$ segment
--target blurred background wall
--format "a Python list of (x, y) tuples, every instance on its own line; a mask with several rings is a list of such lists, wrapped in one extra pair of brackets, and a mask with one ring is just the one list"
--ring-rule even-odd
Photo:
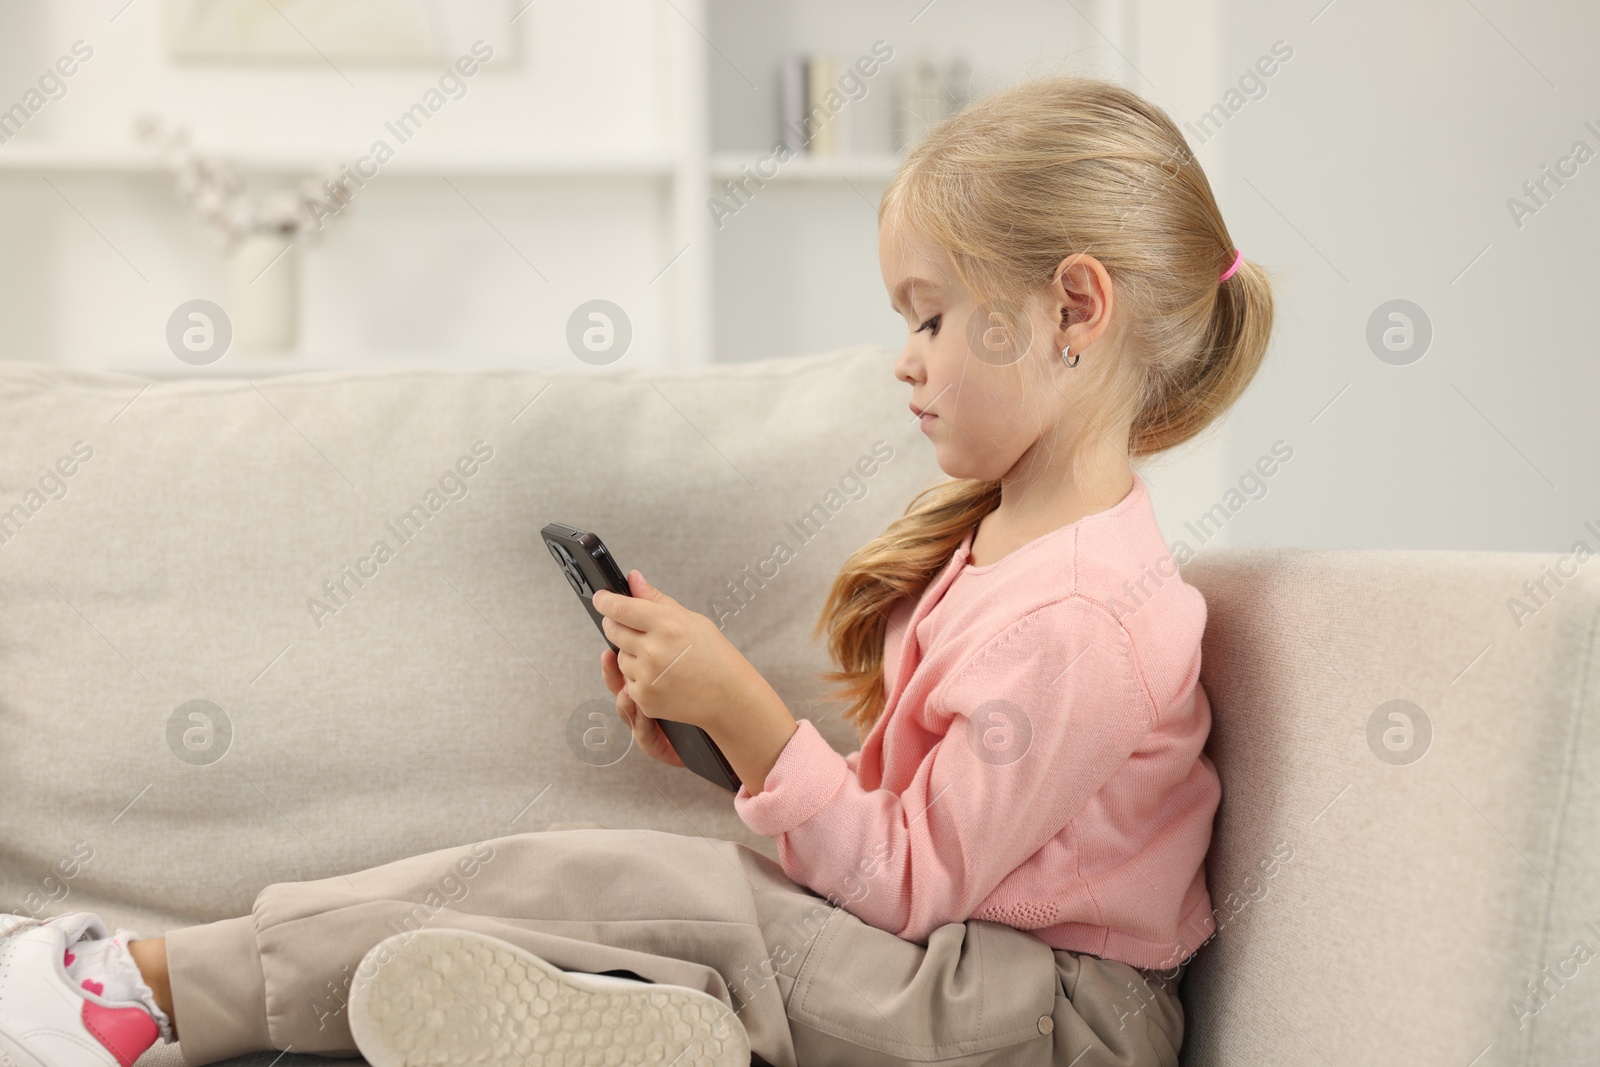
[[(904, 343), (877, 272), (875, 204), (936, 83), (958, 99), (1038, 74), (1081, 70), (1109, 76), (1157, 101), (1184, 127), (1217, 192), (1236, 243), (1278, 281), (1278, 329), (1266, 366), (1243, 402), (1212, 435), (1146, 464), (1169, 543), (1566, 550), (1581, 538), (1600, 545), (1600, 480), (1592, 466), (1597, 377), (1588, 321), (1600, 184), (1600, 97), (1586, 52), (1600, 27), (1593, 4), (1417, 3), (1128, 0), (415, 0), (415, 25), (395, 23), (393, 39), (360, 31), (364, 1), (342, 0), (0, 0), (0, 230), (3, 357), (148, 374), (261, 375), (327, 367), (667, 367), (801, 355), (855, 343)], [(168, 157), (134, 135), (141, 115), (186, 131), (196, 152), (234, 163), (256, 203), (389, 146), (393, 156), (281, 257), (243, 264), (178, 190)], [(236, 308), (277, 286), (293, 297), (293, 341), (280, 349), (237, 346), (212, 365), (175, 360), (168, 337), (175, 310), (196, 299)], [(834, 60), (833, 75), (874, 54), (881, 59), (837, 115), (834, 150), (777, 161), (786, 59)], [(596, 359), (575, 358), (574, 333), (600, 321), (627, 346)], [(493, 52), (468, 75), (450, 75), (477, 39)], [(397, 137), (392, 125), (421, 104), (424, 117)], [(240, 26), (271, 47), (234, 48)], [(1250, 476), (1263, 456), (1279, 459), (1272, 477)]]

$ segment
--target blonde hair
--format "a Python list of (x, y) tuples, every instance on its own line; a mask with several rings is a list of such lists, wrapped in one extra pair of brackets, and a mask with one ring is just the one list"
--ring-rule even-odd
[[(913, 147), (884, 193), (878, 212), (948, 256), (958, 280), (980, 301), (1018, 306), (1045, 293), (1063, 259), (1079, 252), (1099, 259), (1116, 287), (1124, 352), (1105, 367), (1093, 423), (1128, 427), (1127, 456), (1153, 455), (1193, 439), (1229, 408), (1254, 378), (1267, 348), (1273, 317), (1272, 293), (1264, 270), (1246, 259), (1226, 282), (1218, 280), (1237, 255), (1206, 178), (1174, 122), (1159, 108), (1119, 85), (1082, 76), (1033, 80), (983, 96), (935, 128)], [(850, 703), (844, 714), (864, 737), (883, 711), (887, 696), (882, 659), (888, 614), (900, 597), (918, 596), (949, 558), (966, 533), (1001, 502), (999, 480), (949, 479), (920, 492), (886, 531), (848, 557), (830, 590), (812, 635), (828, 632), (827, 651), (842, 669), (823, 674)]]

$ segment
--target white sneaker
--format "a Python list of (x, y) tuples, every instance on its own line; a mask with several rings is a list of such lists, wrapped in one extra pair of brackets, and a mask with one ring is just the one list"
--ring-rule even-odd
[(426, 1063), (523, 1065), (533, 1067), (615, 1064), (671, 1064), (675, 1067), (748, 1067), (751, 1055), (745, 1026), (728, 1006), (708, 993), (686, 987), (563, 970), (532, 953), (500, 939), (464, 930), (423, 929), (387, 937), (366, 954), (352, 979), (348, 1003), (350, 1027), (357, 1047), (373, 1067), (414, 1067)]
[(159, 1027), (148, 1011), (136, 1001), (110, 1001), (74, 983), (65, 968), (65, 951), (80, 940), (112, 936), (100, 918), (90, 912), (76, 912), (41, 920), (13, 914), (0, 915), (0, 1067), (130, 1067), (159, 1036)]

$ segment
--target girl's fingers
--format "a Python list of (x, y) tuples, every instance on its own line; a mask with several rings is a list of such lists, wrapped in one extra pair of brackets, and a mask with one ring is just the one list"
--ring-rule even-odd
[(608, 590), (602, 595), (599, 591), (590, 601), (602, 615), (624, 631), (635, 633), (641, 633), (647, 630), (659, 606), (651, 600), (637, 596), (612, 592)]
[(681, 767), (685, 766), (656, 721), (648, 716), (640, 713), (636, 704), (625, 688), (618, 688), (615, 703), (619, 716), (628, 727), (635, 741), (645, 753), (655, 759), (673, 766)]
[(645, 744), (647, 751), (655, 758), (672, 766), (685, 767), (656, 721), (642, 715), (637, 718), (645, 721), (640, 725), (646, 736), (646, 740), (640, 743)]
[(602, 673), (607, 688), (614, 694), (618, 693), (624, 686), (625, 680), (618, 663), (615, 651), (607, 647), (602, 652)]
[(657, 722), (648, 716), (641, 714), (631, 697), (624, 691), (618, 694), (617, 705), (619, 713), (629, 727), (634, 739), (645, 752), (654, 759), (679, 767), (684, 765)]
[[(633, 668), (634, 673), (638, 672), (635, 657), (623, 647), (621, 650), (613, 654), (617, 665), (618, 676), (626, 680), (629, 676), (629, 667)], [(629, 665), (625, 666), (622, 659), (624, 655), (630, 656)]]
[(627, 626), (612, 617), (605, 617), (602, 622), (601, 629), (603, 634), (610, 644), (614, 644), (625, 651), (640, 647), (640, 642), (647, 636), (644, 632)]

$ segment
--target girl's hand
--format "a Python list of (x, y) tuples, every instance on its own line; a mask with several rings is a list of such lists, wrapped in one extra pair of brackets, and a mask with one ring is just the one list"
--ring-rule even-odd
[(602, 669), (607, 687), (616, 696), (616, 705), (619, 715), (627, 725), (640, 748), (653, 758), (673, 766), (685, 767), (655, 719), (639, 714), (637, 707), (624, 688), (625, 680), (617, 665), (616, 654), (608, 647), (602, 651)]
[(781, 701), (771, 687), (707, 616), (691, 611), (650, 584), (637, 569), (628, 574), (631, 597), (599, 589), (593, 596), (594, 607), (605, 617), (601, 629), (620, 650), (614, 656), (623, 680), (617, 696), (628, 695), (636, 709), (650, 719), (661, 718), (696, 725), (715, 733), (758, 709)]

